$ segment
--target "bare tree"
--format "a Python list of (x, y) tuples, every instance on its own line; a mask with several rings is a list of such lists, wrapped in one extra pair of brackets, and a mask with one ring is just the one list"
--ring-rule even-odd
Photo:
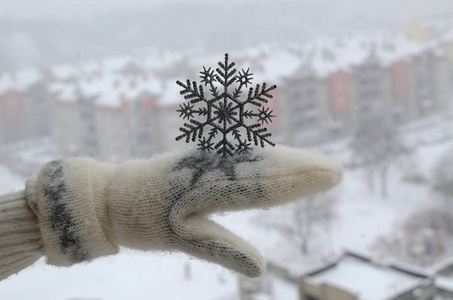
[(367, 175), (368, 183), (370, 191), (374, 191), (374, 184), (376, 176), (380, 184), (380, 193), (383, 198), (387, 198), (388, 194), (388, 175), (391, 168), (401, 156), (409, 152), (406, 146), (397, 126), (391, 122), (382, 120), (369, 121), (362, 122), (356, 132), (350, 145), (351, 150), (353, 154), (353, 159), (355, 164), (363, 166)]
[(379, 238), (373, 243), (372, 248), (379, 255), (386, 258), (391, 258), (423, 267), (427, 267), (439, 262), (452, 255), (453, 249), (452, 245), (453, 237), (453, 215), (448, 211), (438, 208), (434, 209), (423, 210), (415, 213), (407, 217), (402, 225), (397, 228), (391, 234)]
[(276, 230), (291, 243), (297, 247), (304, 255), (310, 254), (310, 247), (314, 237), (318, 235), (319, 231), (328, 232), (331, 228), (331, 223), (335, 217), (336, 199), (330, 194), (324, 194), (307, 198), (287, 205), (279, 211), (274, 211), (270, 218), (267, 214), (260, 219), (260, 223), (274, 230)]

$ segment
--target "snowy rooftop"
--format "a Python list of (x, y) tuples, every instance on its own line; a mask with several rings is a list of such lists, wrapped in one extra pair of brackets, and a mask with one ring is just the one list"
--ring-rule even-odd
[(377, 264), (351, 256), (346, 256), (332, 267), (308, 277), (305, 280), (315, 285), (328, 284), (341, 288), (351, 293), (358, 295), (359, 299), (374, 300), (379, 300), (398, 295), (398, 294), (418, 286), (425, 278), (418, 276), (385, 266)]
[(66, 81), (72, 79), (86, 79), (99, 78), (108, 74), (115, 73), (119, 73), (132, 66), (136, 66), (143, 70), (145, 73), (150, 74), (158, 70), (176, 65), (182, 58), (182, 54), (178, 53), (166, 51), (159, 51), (155, 49), (152, 49), (148, 51), (140, 53), (135, 53), (110, 57), (105, 58), (79, 61), (73, 63), (60, 65), (56, 66), (51, 69), (57, 81)]
[(34, 84), (38, 82), (42, 79), (42, 74), (38, 70), (34, 69), (28, 69), (12, 73), (8, 73), (0, 74), (0, 93), (2, 93), (9, 89), (14, 89), (20, 91), (24, 91)]
[[(252, 65), (251, 57), (247, 59), (244, 53), (240, 52), (234, 52), (234, 54), (229, 56), (229, 62), (235, 62), (235, 67), (238, 73), (242, 69), (247, 70), (250, 66), (250, 72), (252, 72), (252, 85), (265, 83), (269, 85), (278, 84), (282, 78), (295, 72), (300, 65), (300, 59), (285, 49), (275, 48), (275, 52), (271, 55), (262, 57)], [(175, 83), (179, 80), (186, 83), (186, 79), (182, 75), (181, 78), (172, 78), (165, 81), (164, 88), (158, 103), (163, 106), (173, 106), (184, 102), (184, 98), (180, 95), (181, 87)], [(189, 63), (190, 69), (198, 70), (202, 70), (203, 67), (215, 69), (218, 67), (218, 62), (224, 60), (224, 53), (215, 53), (217, 54), (203, 55), (194, 58)], [(200, 77), (196, 76), (188, 79), (201, 83)], [(256, 51), (265, 51), (260, 48)], [(204, 94), (208, 93), (207, 87)], [(218, 87), (222, 87), (218, 84), (214, 85)], [(246, 92), (247, 88), (242, 89)], [(250, 48), (247, 53), (251, 51)]]
[(435, 280), (435, 284), (436, 288), (446, 292), (452, 293), (453, 295), (453, 278), (442, 276), (438, 276)]
[[(362, 63), (373, 56), (383, 66), (388, 66), (397, 61), (404, 59), (409, 59), (414, 55), (421, 53), (427, 50), (430, 46), (418, 43), (400, 35), (376, 34), (369, 36), (354, 36), (330, 38), (326, 37), (313, 40), (299, 47), (289, 48), (271, 44), (267, 45), (259, 45), (238, 51), (232, 51), (231, 61), (241, 61), (236, 66), (239, 70), (250, 66), (254, 75), (254, 79), (260, 81), (271, 81), (278, 84), (281, 79), (291, 75), (303, 68), (308, 68), (317, 76), (322, 78), (341, 70), (349, 71), (352, 67)], [(199, 69), (203, 66), (217, 68), (217, 62), (223, 60), (223, 53), (196, 56), (188, 62), (190, 67), (194, 69)]]
[(107, 76), (101, 80), (92, 83), (91, 86), (86, 86), (84, 87), (93, 93), (100, 93), (96, 103), (103, 106), (116, 107), (121, 105), (120, 100), (131, 101), (135, 100), (143, 94), (153, 95), (157, 95), (161, 93), (161, 82), (154, 78), (142, 79), (139, 78), (131, 79), (111, 77)]
[(74, 78), (78, 78), (79, 76), (79, 72), (75, 66), (71, 64), (65, 64), (63, 65), (59, 65), (52, 68), (51, 71), (55, 77), (57, 81), (63, 81), (68, 80)]
[(388, 66), (397, 61), (403, 59), (410, 59), (411, 56), (421, 53), (427, 49), (427, 46), (418, 43), (401, 36), (393, 36), (376, 34), (372, 36), (343, 37), (331, 38), (319, 38), (304, 45), (300, 50), (296, 50), (299, 54), (299, 62), (294, 65), (310, 69), (315, 75), (322, 78), (341, 70), (349, 70), (354, 66), (361, 64), (371, 57), (375, 58), (383, 66)]
[(49, 87), (49, 91), (57, 96), (58, 100), (64, 102), (76, 102), (78, 97), (77, 88), (76, 86), (71, 84), (61, 83), (57, 82), (59, 83), (52, 83)]
[(449, 256), (449, 258), (442, 262), (430, 268), (437, 274), (435, 277), (435, 286), (439, 289), (453, 294), (453, 258)]
[(277, 50), (268, 57), (262, 61), (262, 71), (257, 72), (252, 70), (254, 77), (255, 83), (261, 83), (263, 81), (270, 83), (268, 84), (280, 83), (281, 79), (292, 74), (300, 67), (301, 63), (300, 59), (286, 50)]
[[(164, 85), (163, 91), (158, 101), (158, 104), (162, 106), (174, 106), (184, 102), (184, 99), (180, 92), (182, 88), (178, 85), (177, 86), (176, 81), (180, 79), (176, 79), (171, 79), (166, 81)], [(179, 80), (183, 82), (185, 81), (183, 80)]]
[(117, 107), (121, 105), (122, 101), (133, 101), (144, 94), (153, 95), (157, 95), (161, 93), (161, 84), (159, 80), (151, 77), (146, 78), (121, 76), (117, 74), (111, 74), (103, 76), (97, 77), (90, 80), (80, 80), (77, 84), (69, 83), (64, 83), (58, 82), (50, 85), (50, 90), (58, 95), (58, 100), (66, 102), (73, 102), (77, 100), (77, 92), (86, 97), (92, 97), (96, 99), (96, 104), (108, 107)]
[[(351, 71), (353, 67), (362, 63), (371, 57), (376, 58), (381, 65), (388, 66), (401, 59), (408, 59), (412, 56), (423, 52), (430, 48), (437, 48), (430, 45), (421, 45), (402, 36), (381, 34), (375, 34), (371, 36), (348, 36), (332, 38), (326, 37), (313, 40), (305, 44), (291, 47), (283, 47), (277, 44), (259, 45), (231, 52), (231, 61), (237, 62), (236, 69), (251, 67), (254, 84), (264, 82), (277, 85), (285, 78), (297, 73), (302, 69), (309, 70), (316, 76), (322, 78), (339, 71)], [(198, 72), (203, 66), (217, 68), (217, 61), (222, 61), (224, 53), (195, 53), (188, 58), (180, 53), (152, 49), (133, 54), (83, 62), (55, 67), (53, 70), (57, 80), (77, 79), (80, 83), (81, 92), (90, 95), (96, 95), (98, 99), (98, 104), (106, 106), (116, 106), (120, 104), (122, 98), (131, 99), (145, 92), (158, 95), (162, 94), (159, 101), (160, 105), (175, 105), (183, 101), (179, 96), (179, 87), (175, 85), (172, 77), (166, 85), (161, 83), (162, 78), (156, 81), (156, 75), (159, 70), (181, 68), (183, 61), (185, 68)], [(132, 84), (126, 82), (132, 77), (136, 82)], [(155, 79), (146, 81), (143, 76)], [(122, 82), (113, 88), (116, 81)], [(128, 76), (135, 73), (140, 76)], [(116, 80), (115, 76), (124, 76)], [(186, 78), (176, 78), (182, 81)]]

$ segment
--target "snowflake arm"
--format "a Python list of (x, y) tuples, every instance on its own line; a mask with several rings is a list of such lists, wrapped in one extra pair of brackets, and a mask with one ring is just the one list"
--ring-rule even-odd
[(271, 109), (262, 107), (256, 115), (258, 118), (258, 122), (261, 122), (262, 126), (264, 123), (269, 124), (269, 122), (272, 122), (271, 118), (275, 117), (275, 115), (272, 115), (273, 111), (274, 110), (268, 111)]
[(250, 68), (249, 67), (246, 71), (243, 69), (239, 72), (237, 78), (237, 82), (239, 82), (239, 85), (235, 90), (233, 94), (233, 97), (237, 100), (242, 92), (242, 88), (245, 86), (246, 88), (251, 82), (253, 73), (248, 73), (250, 72)]
[(194, 105), (190, 105), (186, 103), (181, 104), (183, 105), (179, 105), (180, 109), (176, 111), (181, 113), (180, 114), (179, 117), (183, 117), (183, 119), (186, 119), (186, 117), (189, 121), (194, 115), (194, 110), (193, 112)]
[(203, 128), (205, 124), (199, 122), (191, 118), (190, 123), (184, 123), (184, 127), (180, 127), (180, 131), (184, 133), (177, 137), (176, 138), (177, 142), (178, 141), (185, 137), (186, 138), (185, 140), (188, 144), (191, 139), (193, 143), (194, 142), (195, 142), (198, 136), (199, 140), (202, 136), (203, 132)]
[(214, 150), (213, 146), (214, 144), (210, 142), (210, 140), (203, 137), (204, 138), (200, 140), (199, 144), (197, 144), (201, 150), (209, 152), (212, 150)]
[(249, 93), (247, 98), (246, 103), (250, 103), (256, 106), (260, 106), (263, 105), (259, 102), (268, 103), (268, 99), (273, 99), (273, 95), (269, 93), (276, 88), (276, 84), (268, 88), (265, 87), (267, 87), (266, 83), (263, 83), (261, 87), (261, 92), (260, 90), (260, 86), (261, 85), (257, 84), (255, 89), (251, 88), (249, 89)]
[(254, 124), (247, 128), (246, 127), (247, 133), (247, 137), (249, 141), (253, 141), (255, 145), (263, 147), (265, 146), (264, 142), (266, 142), (271, 145), (275, 147), (275, 144), (267, 139), (267, 138), (271, 136), (271, 133), (267, 133), (267, 128), (260, 128), (261, 124)]
[(189, 78), (186, 83), (187, 84), (184, 84), (178, 80), (176, 83), (182, 87), (184, 89), (180, 91), (180, 95), (184, 95), (184, 98), (191, 101), (189, 102), (193, 104), (202, 101), (207, 101), (204, 97), (204, 93), (202, 85), (197, 86), (197, 84), (194, 80), (191, 85)]
[(232, 68), (235, 66), (235, 63), (233, 62), (229, 64), (228, 61), (228, 54), (225, 54), (225, 63), (220, 62), (218, 63), (220, 67), (216, 69), (218, 76), (217, 74), (216, 79), (224, 88), (226, 93), (228, 85), (229, 86), (237, 80), (237, 76), (233, 76), (236, 72), (237, 70)]
[(200, 78), (202, 79), (201, 82), (206, 84), (205, 85), (205, 86), (209, 84), (210, 88), (210, 92), (216, 97), (220, 96), (219, 95), (219, 93), (217, 87), (214, 86), (214, 82), (216, 82), (216, 77), (214, 74), (214, 70), (211, 70), (210, 66), (207, 70), (204, 66), (203, 68), (203, 71), (199, 72), (201, 73)]

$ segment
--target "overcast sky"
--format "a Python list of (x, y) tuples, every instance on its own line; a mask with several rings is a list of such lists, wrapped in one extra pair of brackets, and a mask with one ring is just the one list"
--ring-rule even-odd
[[(119, 10), (132, 9), (152, 8), (158, 5), (171, 2), (176, 3), (188, 3), (196, 1), (201, 2), (205, 1), (223, 3), (242, 2), (247, 0), (146, 0), (0, 0), (0, 16), (5, 16), (23, 18), (45, 18), (58, 16), (64, 18), (81, 16), (82, 17), (92, 16), (98, 13), (114, 12)], [(351, 14), (372, 13), (381, 16), (389, 15), (394, 16), (400, 14), (403, 19), (440, 14), (453, 13), (453, 0), (296, 0), (323, 7), (325, 7), (332, 3), (332, 7), (340, 6), (344, 8), (335, 13), (341, 14), (346, 13)], [(283, 9), (286, 2), (295, 0), (272, 0), (273, 3), (279, 3)], [(258, 2), (268, 2), (271, 0), (262, 0)]]

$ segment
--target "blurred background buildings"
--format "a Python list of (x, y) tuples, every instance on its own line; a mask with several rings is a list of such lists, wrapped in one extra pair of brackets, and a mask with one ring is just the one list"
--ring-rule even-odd
[[(277, 142), (301, 147), (346, 137), (368, 120), (389, 120), (396, 125), (432, 115), (452, 111), (453, 53), (453, 34), (450, 29), (451, 19), (415, 21), (407, 25), (407, 31), (396, 34), (373, 34), (312, 39), (303, 43), (266, 43), (232, 51), (230, 55), (240, 68), (251, 67), (255, 83), (264, 82), (278, 86), (270, 107), (278, 117), (269, 127)], [(155, 153), (186, 146), (174, 140), (182, 123), (176, 111), (183, 100), (175, 80), (196, 79), (202, 66), (214, 66), (223, 56), (222, 52), (197, 50), (191, 52), (160, 50), (152, 48), (121, 56), (114, 56), (47, 67), (4, 71), (0, 74), (0, 139), (4, 148), (19, 143), (39, 143), (39, 138), (50, 138), (56, 146), (55, 150), (63, 156), (90, 155), (104, 160), (117, 161), (137, 157), (149, 157)]]

